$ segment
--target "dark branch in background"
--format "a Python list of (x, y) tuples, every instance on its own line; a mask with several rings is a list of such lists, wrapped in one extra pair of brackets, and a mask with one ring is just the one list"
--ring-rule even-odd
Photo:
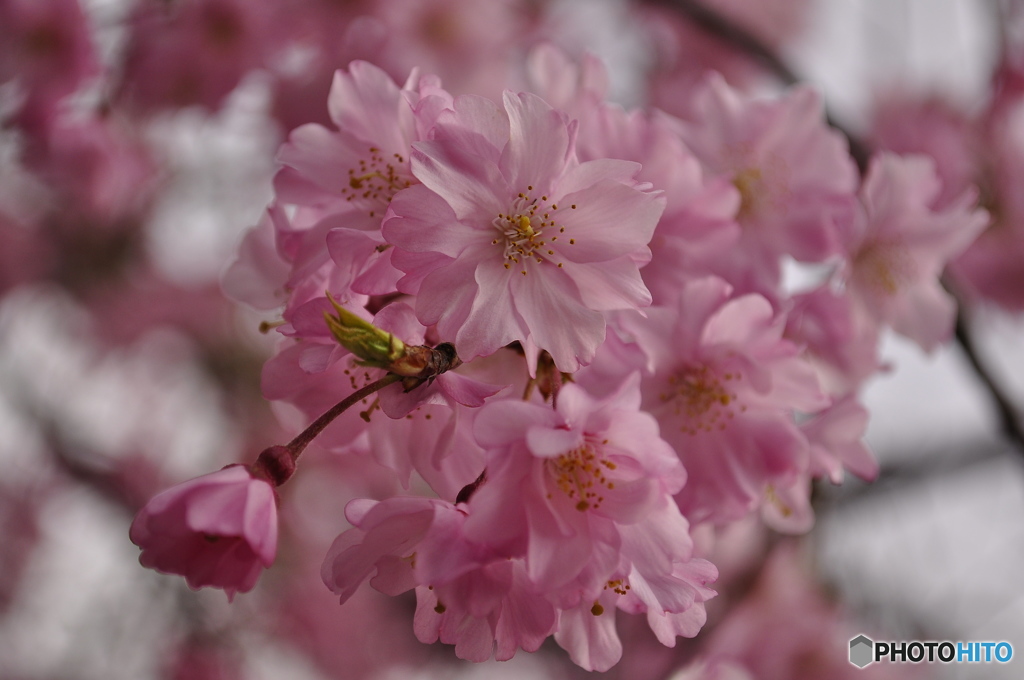
[(945, 287), (957, 301), (957, 313), (955, 327), (955, 337), (977, 376), (984, 386), (993, 401), (999, 416), (1001, 429), (1005, 437), (1015, 444), (1020, 451), (1024, 454), (1024, 427), (1011, 399), (1004, 391), (989, 370), (982, 362), (975, 342), (969, 328), (965, 305), (952, 286), (946, 283)]
[(876, 480), (872, 482), (865, 482), (848, 475), (841, 485), (834, 485), (826, 480), (817, 480), (814, 487), (815, 501), (815, 512), (822, 515), (866, 501), (874, 501), (896, 493), (901, 494), (915, 486), (924, 489), (929, 484), (942, 479), (962, 479), (963, 475), (1008, 461), (1020, 459), (1003, 441), (989, 440), (980, 441), (964, 440), (949, 443), (941, 448), (917, 451), (911, 460), (898, 460), (882, 465)]
[[(732, 46), (758, 63), (787, 87), (803, 82), (793, 70), (755, 35), (717, 12), (708, 8), (701, 3), (690, 0), (647, 0), (650, 4), (663, 6), (674, 10), (707, 33)], [(826, 108), (826, 118), (829, 125), (844, 135), (848, 141), (850, 153), (862, 174), (866, 171), (870, 155), (870, 149), (859, 138), (848, 131)]]
[[(709, 34), (730, 45), (759, 63), (783, 84), (793, 85), (801, 81), (795, 72), (758, 38), (750, 32), (720, 14), (693, 0), (646, 0), (651, 4), (671, 8)], [(1003, 434), (1020, 452), (1024, 454), (1024, 427), (1011, 399), (1007, 396), (981, 361), (965, 317), (966, 306), (960, 298), (954, 295), (957, 299), (957, 312), (955, 338), (975, 372), (994, 401), (999, 414)], [(836, 122), (835, 117), (826, 109), (828, 123), (847, 138), (851, 154), (863, 175), (867, 167), (871, 149), (864, 141)]]
[(716, 37), (758, 62), (784, 84), (790, 86), (795, 85), (801, 81), (796, 73), (792, 70), (758, 38), (749, 31), (700, 3), (689, 0), (647, 0), (652, 4), (671, 8), (707, 33)]

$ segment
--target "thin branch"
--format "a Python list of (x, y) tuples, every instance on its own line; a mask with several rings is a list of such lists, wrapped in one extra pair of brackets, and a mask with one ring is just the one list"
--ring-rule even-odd
[(789, 86), (798, 84), (801, 78), (754, 34), (715, 11), (698, 2), (691, 0), (648, 0), (653, 4), (665, 6), (674, 10), (707, 33), (716, 37), (757, 61), (767, 70), (783, 83)]
[(995, 440), (951, 442), (944, 448), (916, 452), (912, 460), (898, 461), (883, 464), (875, 481), (866, 483), (849, 476), (839, 487), (824, 480), (815, 481), (815, 514), (831, 512), (865, 501), (873, 500), (894, 492), (905, 493), (907, 488), (917, 486), (943, 478), (952, 477), (961, 477), (967, 472), (1006, 460), (1018, 460), (1017, 456), (1010, 452), (1004, 443)]
[(318, 418), (310, 425), (287, 444), (286, 447), (296, 459), (311, 441), (342, 413), (352, 406), (368, 396), (389, 385), (403, 380), (403, 376), (392, 373), (389, 373), (382, 378), (359, 389), (338, 403)]
[(983, 384), (995, 406), (1000, 420), (1000, 427), (1003, 435), (1017, 448), (1020, 453), (1024, 453), (1024, 428), (1021, 423), (1021, 419), (1011, 400), (988, 369), (982, 362), (968, 324), (965, 305), (958, 299), (955, 333), (956, 340), (970, 363), (977, 377)]

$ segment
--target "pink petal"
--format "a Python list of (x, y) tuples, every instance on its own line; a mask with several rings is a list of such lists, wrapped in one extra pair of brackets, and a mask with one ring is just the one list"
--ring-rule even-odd
[(538, 194), (550, 195), (552, 188), (550, 179), (561, 175), (568, 158), (570, 141), (565, 115), (553, 109), (545, 102), (535, 95), (528, 93), (513, 94), (507, 90), (504, 94), (504, 103), (509, 119), (509, 138), (501, 158), (500, 167), (510, 186), (515, 192), (525, 192), (530, 184)]
[(537, 346), (548, 351), (560, 371), (574, 372), (583, 363), (589, 363), (605, 335), (605, 320), (602, 314), (585, 307), (579, 302), (578, 292), (566, 276), (548, 275), (536, 268), (530, 276), (514, 276), (512, 280), (516, 308), (530, 330), (533, 339)]

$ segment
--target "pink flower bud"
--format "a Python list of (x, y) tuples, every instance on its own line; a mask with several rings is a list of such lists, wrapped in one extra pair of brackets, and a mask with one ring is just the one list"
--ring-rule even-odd
[(267, 481), (253, 476), (245, 466), (233, 465), (172, 487), (152, 498), (135, 517), (129, 532), (130, 540), (141, 548), (140, 564), (161, 572), (183, 575), (192, 589), (208, 586), (224, 589), (230, 600), (236, 592), (249, 592), (254, 586), (262, 569), (273, 564), (277, 545), (277, 513), (274, 489)]

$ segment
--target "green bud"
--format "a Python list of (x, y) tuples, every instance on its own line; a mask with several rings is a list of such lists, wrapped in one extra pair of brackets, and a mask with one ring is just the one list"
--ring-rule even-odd
[(361, 365), (387, 369), (396, 361), (406, 354), (406, 346), (402, 341), (391, 334), (376, 327), (344, 308), (328, 293), (327, 296), (336, 311), (336, 316), (325, 312), (324, 316), (329, 329), (337, 341), (361, 360)]

